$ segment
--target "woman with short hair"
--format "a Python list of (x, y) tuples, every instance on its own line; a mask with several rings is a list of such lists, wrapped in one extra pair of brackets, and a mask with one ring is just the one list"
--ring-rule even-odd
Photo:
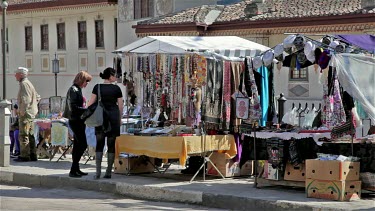
[(66, 104), (64, 113), (64, 117), (69, 118), (69, 126), (74, 134), (72, 157), (73, 162), (69, 174), (70, 177), (74, 177), (78, 178), (82, 176), (86, 176), (88, 174), (81, 171), (79, 166), (79, 162), (87, 147), (87, 143), (85, 131), (86, 127), (84, 121), (80, 118), (83, 113), (86, 109), (83, 105), (84, 105), (84, 98), (82, 94), (82, 89), (85, 88), (92, 79), (92, 76), (85, 71), (80, 71), (75, 77), (73, 84), (69, 89), (66, 96)]

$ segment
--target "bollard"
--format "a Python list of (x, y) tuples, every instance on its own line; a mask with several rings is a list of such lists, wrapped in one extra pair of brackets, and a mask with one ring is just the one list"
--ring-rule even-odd
[(10, 102), (6, 100), (2, 100), (1, 102), (0, 100), (0, 167), (5, 167), (9, 166), (10, 162), (10, 144), (9, 129), (10, 117), (11, 113), (9, 109), (9, 108), (11, 104)]

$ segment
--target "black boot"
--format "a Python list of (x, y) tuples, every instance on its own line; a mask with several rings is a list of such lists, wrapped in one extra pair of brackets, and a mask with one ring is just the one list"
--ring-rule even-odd
[(115, 157), (115, 153), (108, 153), (107, 160), (108, 165), (106, 171), (104, 178), (110, 179), (111, 178), (112, 168), (114, 161)]
[(89, 174), (85, 172), (82, 172), (78, 167), (77, 173), (81, 175), (82, 176), (86, 176)]
[(103, 154), (103, 152), (96, 152), (95, 160), (96, 162), (96, 173), (94, 177), (94, 179), (100, 179), (101, 171), (101, 165)]
[(78, 178), (82, 177), (81, 176), (78, 172), (79, 168), (78, 163), (72, 163), (72, 165), (71, 169), (69, 173), (69, 177)]

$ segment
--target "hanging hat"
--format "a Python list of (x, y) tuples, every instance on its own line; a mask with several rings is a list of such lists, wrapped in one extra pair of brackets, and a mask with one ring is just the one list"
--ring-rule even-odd
[(279, 56), (280, 55), (284, 52), (284, 47), (282, 43), (280, 44), (279, 44), (275, 47), (274, 52), (275, 57)]
[(345, 52), (345, 48), (344, 44), (341, 43), (335, 47), (335, 52), (338, 53), (344, 53)]
[(322, 69), (326, 69), (328, 67), (331, 57), (328, 55), (330, 54), (328, 50), (324, 50), (319, 59), (318, 64), (321, 68)]
[(273, 50), (270, 50), (266, 52), (263, 56), (263, 62), (265, 66), (270, 66), (268, 65), (272, 64), (274, 57), (274, 55)]
[(330, 48), (335, 49), (337, 45), (338, 46), (340, 44), (339, 41), (336, 40), (336, 41), (331, 42), (329, 45)]
[(253, 68), (256, 69), (260, 68), (263, 64), (262, 57), (263, 56), (257, 56), (253, 58)]
[(18, 69), (14, 72), (16, 73), (20, 73), (26, 75), (27, 75), (29, 70), (27, 68), (23, 67), (18, 67)]
[(297, 35), (290, 35), (288, 36), (284, 39), (283, 44), (284, 48), (291, 48), (293, 45), (293, 41), (295, 40), (296, 36)]
[(299, 35), (297, 35), (293, 42), (293, 44), (296, 48), (298, 51), (303, 49), (305, 44), (305, 38), (303, 36)]
[(321, 42), (326, 45), (329, 46), (331, 42), (331, 38), (328, 36), (326, 36), (322, 38)]

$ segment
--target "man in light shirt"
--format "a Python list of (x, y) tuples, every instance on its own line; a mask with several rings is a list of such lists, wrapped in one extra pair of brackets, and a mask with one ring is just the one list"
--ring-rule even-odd
[(38, 105), (39, 96), (36, 91), (32, 83), (27, 78), (28, 73), (28, 69), (23, 67), (19, 67), (16, 71), (15, 76), (20, 85), (18, 94), (17, 98), (18, 102), (19, 132), (19, 139), (21, 151), (19, 157), (14, 160), (20, 162), (33, 161), (37, 161), (36, 146), (34, 136), (33, 120), (38, 112)]

